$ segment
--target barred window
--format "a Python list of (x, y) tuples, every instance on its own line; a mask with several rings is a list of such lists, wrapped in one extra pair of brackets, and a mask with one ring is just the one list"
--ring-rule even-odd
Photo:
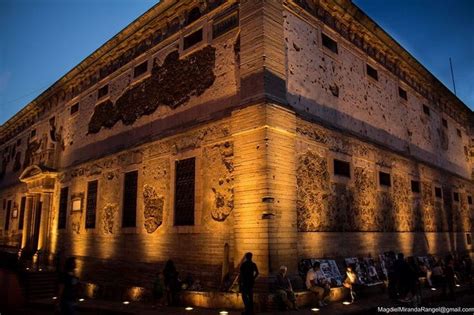
[(174, 222), (176, 226), (189, 225), (194, 225), (194, 219), (195, 187), (195, 157), (174, 162), (175, 164), (175, 201), (174, 199), (175, 217)]
[(366, 65), (367, 69), (367, 75), (373, 78), (373, 79), (378, 81), (378, 71), (374, 68), (368, 64)]
[(350, 178), (350, 163), (348, 162), (343, 161), (335, 159), (334, 160), (334, 174), (337, 175), (346, 177)]
[(11, 207), (12, 201), (10, 200), (9, 199), (7, 203), (6, 214), (5, 221), (5, 225), (4, 227), (5, 231), (9, 230), (11, 211)]
[(109, 90), (108, 91), (109, 86), (107, 85), (106, 85), (102, 87), (98, 90), (98, 99), (102, 99), (101, 98), (106, 96), (108, 94)]
[(338, 47), (337, 42), (332, 39), (328, 36), (323, 33), (321, 33), (322, 37), (322, 42), (323, 46), (327, 48), (331, 51), (336, 54), (338, 54)]
[(436, 198), (440, 198), (441, 200), (442, 196), (442, 191), (440, 187), (435, 187), (435, 194)]
[(407, 94), (406, 90), (402, 89), (404, 88), (399, 87), (399, 95), (402, 99), (407, 100)]
[(203, 33), (202, 29), (200, 29), (196, 31), (185, 37), (184, 38), (184, 43), (183, 41), (184, 46), (183, 49), (185, 49), (185, 50), (202, 41), (203, 39)]
[(423, 112), (428, 116), (430, 116), (430, 108), (426, 105), (423, 104)]
[(65, 229), (66, 227), (67, 210), (68, 202), (68, 187), (65, 187), (61, 189), (60, 194), (59, 206), (58, 221), (58, 229)]
[(95, 228), (96, 218), (97, 199), (98, 181), (96, 180), (94, 181), (88, 182), (87, 190), (86, 209), (86, 217), (85, 228)]
[(238, 16), (237, 14), (233, 14), (229, 17), (213, 23), (213, 38), (216, 38), (224, 34), (233, 29), (239, 25), (239, 21)]
[(26, 197), (22, 197), (21, 199), (20, 206), (19, 223), (19, 230), (22, 230), (24, 225), (24, 217), (26, 205)]
[(418, 181), (412, 180), (411, 183), (411, 191), (415, 193), (420, 193), (420, 182)]
[(70, 115), (73, 115), (79, 111), (79, 103), (76, 103), (70, 107)]
[(136, 225), (137, 189), (138, 171), (133, 171), (125, 173), (124, 179), (123, 200), (122, 227), (135, 227)]
[(148, 66), (148, 61), (145, 61), (143, 62), (134, 68), (134, 78), (136, 78), (147, 72)]
[(390, 174), (388, 173), (383, 172), (379, 172), (379, 183), (381, 186), (385, 186), (390, 187), (391, 185), (391, 181)]

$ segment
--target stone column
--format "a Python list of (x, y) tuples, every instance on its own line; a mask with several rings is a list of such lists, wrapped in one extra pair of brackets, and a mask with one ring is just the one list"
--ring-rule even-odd
[(33, 208), (33, 195), (31, 194), (27, 194), (26, 197), (25, 211), (24, 216), (24, 220), (22, 234), (21, 247), (21, 251), (23, 252), (28, 249), (29, 244), (29, 240), (31, 233), (32, 210)]
[(48, 244), (50, 225), (50, 220), (51, 198), (52, 193), (41, 193), (42, 209), (40, 227), (39, 231), (38, 240), (38, 246), (37, 250), (45, 252), (48, 248), (47, 244)]

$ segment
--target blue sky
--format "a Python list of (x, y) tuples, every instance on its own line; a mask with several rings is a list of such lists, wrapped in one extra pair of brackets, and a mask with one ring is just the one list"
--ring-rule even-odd
[[(158, 0), (0, 0), (0, 124), (3, 123), (57, 80), (118, 32), (155, 4)], [(458, 97), (473, 109), (474, 102), (474, 1), (468, 0), (353, 0), (359, 6), (449, 88), (453, 89), (449, 66), (449, 56), (453, 61)]]

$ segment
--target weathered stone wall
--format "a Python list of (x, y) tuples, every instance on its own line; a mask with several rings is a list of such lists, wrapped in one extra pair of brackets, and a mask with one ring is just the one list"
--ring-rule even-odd
[[(9, 189), (5, 189), (0, 192), (0, 244), (10, 246), (19, 246), (21, 239), (21, 234), (22, 230), (19, 230), (20, 207), (21, 199), (21, 194), (25, 193), (24, 187), (10, 187)], [(7, 210), (6, 211), (8, 201), (11, 201), (11, 206), (9, 228), (7, 232), (5, 229), (5, 225), (7, 218), (6, 216)], [(15, 218), (12, 214), (15, 209), (17, 211), (17, 215)]]
[[(314, 116), (330, 124), (354, 133), (371, 141), (382, 143), (391, 148), (446, 169), (467, 178), (471, 176), (469, 161), (466, 150), (469, 146), (469, 138), (467, 126), (462, 126), (445, 113), (440, 112), (431, 106), (431, 102), (404, 84), (396, 77), (362, 51), (315, 19), (304, 20), (290, 11), (285, 11), (285, 38), (287, 57), (287, 78), (288, 102), (298, 110)], [(322, 45), (321, 32), (338, 42), (338, 54), (334, 53)], [(366, 63), (378, 70), (378, 82), (366, 74)], [(399, 85), (408, 92), (408, 101), (403, 100), (398, 94)], [(430, 116), (423, 113), (423, 104), (431, 107)], [(448, 129), (442, 126), (442, 118), (447, 119)], [(461, 130), (461, 138), (457, 133), (457, 129)]]
[[(45, 115), (41, 116), (27, 129), (0, 145), (0, 187), (18, 184), (18, 176), (25, 167), (34, 163), (39, 163), (56, 168), (68, 167), (81, 162), (116, 152), (132, 145), (159, 137), (186, 124), (193, 124), (198, 120), (206, 119), (235, 105), (238, 86), (238, 35), (235, 27), (216, 38), (212, 38), (212, 20), (199, 21), (193, 28), (170, 35), (166, 40), (122, 66), (73, 98), (69, 96), (52, 100), (58, 104)], [(182, 45), (183, 37), (192, 30), (202, 28), (203, 36), (202, 41), (185, 50)], [(148, 60), (148, 71), (134, 79), (134, 67)], [(108, 84), (108, 92), (106, 96), (98, 98), (98, 90)], [(78, 113), (71, 114), (71, 106), (79, 103)], [(37, 132), (33, 139), (30, 134), (33, 129)]]
[[(473, 232), (474, 206), (468, 204), (467, 195), (472, 195), (474, 187), (470, 181), (400, 156), (394, 153), (333, 130), (299, 119), (297, 123), (297, 204), (297, 226), (299, 233), (299, 256), (304, 257), (311, 253), (311, 257), (338, 254), (332, 249), (353, 255), (369, 253), (377, 254), (386, 250), (402, 250), (409, 254), (416, 252), (443, 253), (449, 251), (471, 249), (473, 245), (468, 245), (465, 233)], [(350, 178), (334, 175), (333, 159), (343, 160), (350, 163), (351, 171)], [(378, 176), (379, 170), (391, 174), (391, 187), (386, 187), (379, 184)], [(411, 180), (420, 181), (420, 192), (411, 192)], [(435, 186), (443, 189), (443, 198), (435, 198)], [(339, 236), (345, 241), (337, 241), (345, 248), (335, 247), (333, 241)], [(459, 193), (460, 202), (453, 201), (453, 192)]]
[[(184, 277), (188, 271), (196, 278), (203, 280), (206, 286), (216, 286), (221, 278), (221, 269), (224, 262), (224, 247), (226, 243), (230, 247), (229, 264), (233, 263), (232, 248), (233, 206), (233, 145), (227, 120), (222, 120), (160, 141), (150, 143), (132, 150), (113, 155), (66, 170), (60, 174), (53, 204), (52, 227), (53, 239), (50, 250), (55, 253), (78, 256), (81, 262), (79, 266), (80, 275), (86, 279), (100, 281), (119, 272), (124, 272), (122, 267), (130, 263), (140, 262), (142, 271), (130, 271), (129, 275), (121, 277), (121, 284), (133, 285), (142, 280), (151, 281), (158, 268), (162, 268), (167, 259), (175, 260)], [(175, 160), (192, 156), (196, 157), (196, 181), (195, 226), (174, 226), (174, 166)], [(98, 180), (98, 195), (96, 221), (96, 227), (92, 229), (85, 229), (85, 199), (82, 211), (72, 212), (69, 205), (67, 217), (67, 229), (57, 230), (57, 211), (59, 204), (59, 191), (61, 187), (69, 186), (70, 196), (79, 195), (85, 196), (87, 191), (87, 181)], [(135, 228), (122, 228), (122, 197), (124, 173), (131, 170), (138, 170), (137, 224)], [(103, 273), (97, 278), (98, 271), (103, 269)]]
[[(167, 136), (194, 125), (199, 121), (212, 120), (213, 116), (221, 117), (227, 115), (228, 108), (236, 105), (236, 96), (239, 84), (238, 75), (238, 61), (239, 51), (237, 30), (234, 26), (228, 32), (212, 38), (212, 21), (205, 20), (198, 23), (195, 28), (203, 27), (203, 40), (187, 50), (183, 50), (181, 40), (190, 30), (179, 32), (169, 36), (166, 41), (154, 47), (87, 89), (74, 98), (54, 99), (58, 104), (48, 114), (44, 115), (28, 128), (5, 143), (0, 144), (0, 188), (9, 187), (18, 191), (13, 193), (15, 199), (21, 198), (23, 186), (18, 179), (22, 171), (30, 165), (37, 164), (60, 170), (66, 170), (80, 163), (103, 157), (134, 146)], [(158, 224), (154, 218), (156, 213), (160, 198), (155, 196), (152, 187), (147, 190), (149, 202), (147, 213), (148, 223), (152, 226)], [(134, 66), (148, 59), (148, 69), (146, 73), (133, 79)], [(120, 218), (113, 215), (116, 202), (111, 202), (107, 208), (110, 214), (107, 219), (112, 230)], [(97, 90), (108, 83), (108, 93), (105, 97), (98, 99)], [(215, 211), (217, 216), (229, 212), (227, 204), (223, 209), (219, 204), (219, 210)], [(70, 107), (79, 102), (79, 112), (71, 114)], [(92, 164), (92, 173), (107, 166)], [(214, 194), (221, 196), (227, 188), (219, 187)], [(76, 213), (73, 220), (85, 220)], [(0, 206), (3, 221), (6, 213)], [(111, 179), (111, 184), (120, 179), (116, 177)], [(36, 135), (32, 137), (31, 130), (35, 130)], [(13, 238), (21, 237), (18, 232)]]

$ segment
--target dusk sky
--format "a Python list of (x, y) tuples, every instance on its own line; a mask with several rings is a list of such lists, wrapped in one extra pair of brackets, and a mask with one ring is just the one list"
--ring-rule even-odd
[[(155, 4), (158, 0), (0, 0), (0, 124), (2, 124), (42, 92), (131, 22)], [(383, 28), (449, 88), (453, 90), (448, 57), (452, 58), (456, 83), (457, 95), (464, 103), (474, 110), (474, 1), (470, 0), (353, 0), (356, 4)]]

